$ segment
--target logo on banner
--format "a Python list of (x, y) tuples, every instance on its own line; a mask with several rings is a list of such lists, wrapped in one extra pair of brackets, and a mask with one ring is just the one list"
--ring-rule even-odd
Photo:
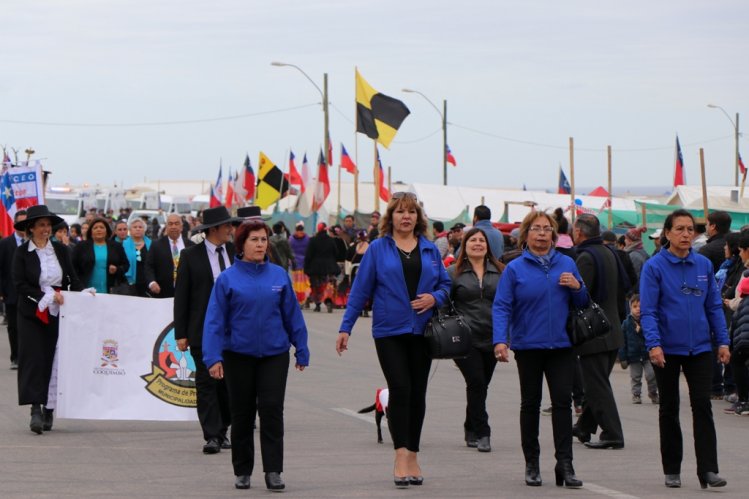
[(154, 345), (152, 359), (151, 372), (140, 377), (147, 383), (145, 389), (154, 396), (164, 402), (177, 406), (195, 408), (197, 404), (196, 399), (195, 376), (195, 363), (189, 351), (182, 352), (177, 349), (177, 344), (174, 334), (174, 324), (170, 323), (159, 335)]
[(119, 343), (113, 339), (105, 339), (102, 344), (100, 359), (99, 358), (100, 364), (93, 369), (94, 374), (111, 375), (125, 375), (126, 373), (125, 369), (118, 368), (119, 358)]
[(13, 195), (16, 200), (20, 200), (30, 198), (38, 198), (36, 175), (35, 171), (29, 171), (31, 172), (10, 175), (10, 179), (13, 191)]

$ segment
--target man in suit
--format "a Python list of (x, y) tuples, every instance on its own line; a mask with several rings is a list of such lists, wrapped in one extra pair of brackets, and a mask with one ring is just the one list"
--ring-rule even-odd
[(184, 250), (180, 257), (175, 288), (174, 313), (175, 336), (179, 350), (186, 351), (188, 346), (196, 366), (195, 380), (197, 395), (197, 410), (205, 441), (203, 452), (207, 454), (214, 454), (231, 447), (226, 432), (231, 420), (227, 391), (224, 380), (218, 380), (211, 377), (203, 361), (202, 354), (203, 325), (209, 300), (214, 283), (219, 274), (232, 263), (236, 251), (230, 241), (236, 219), (231, 217), (227, 209), (222, 206), (205, 210), (203, 214), (203, 224), (194, 229), (205, 233), (205, 239), (200, 243)]
[[(18, 343), (17, 318), (17, 295), (14, 284), (12, 280), (12, 264), (15, 253), (17, 247), (21, 245), (25, 238), (25, 232), (16, 230), (13, 234), (0, 240), (0, 298), (5, 305), (5, 312), (7, 319), (7, 328), (10, 346), (10, 355), (11, 369), (15, 370), (18, 369), (17, 357)], [(27, 215), (25, 210), (18, 210), (14, 217), (14, 225), (26, 219)]]
[[(592, 299), (602, 307), (611, 325), (611, 330), (607, 333), (576, 347), (574, 352), (579, 355), (584, 391), (583, 411), (573, 429), (573, 434), (590, 449), (620, 449), (624, 447), (624, 437), (620, 418), (609, 378), (617, 357), (618, 351), (624, 343), (623, 334), (620, 327), (624, 310), (624, 298), (630, 286), (628, 277), (615, 252), (603, 244), (598, 217), (588, 214), (577, 216), (573, 229), (573, 235), (577, 251), (576, 265)], [(601, 430), (598, 441), (590, 442), (591, 434), (595, 434), (599, 426)]]
[(145, 269), (145, 275), (149, 293), (155, 298), (169, 298), (175, 296), (176, 270), (181, 257), (181, 253), (184, 249), (193, 245), (192, 241), (182, 236), (182, 220), (179, 214), (172, 213), (167, 218), (165, 235), (154, 242), (148, 252)]

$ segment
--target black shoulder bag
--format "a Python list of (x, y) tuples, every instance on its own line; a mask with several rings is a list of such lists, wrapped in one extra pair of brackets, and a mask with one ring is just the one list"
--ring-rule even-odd
[(607, 333), (611, 330), (611, 324), (603, 309), (592, 299), (588, 293), (589, 300), (588, 305), (583, 308), (578, 308), (573, 305), (570, 306), (566, 329), (573, 346), (578, 346)]
[(434, 359), (451, 359), (464, 358), (468, 356), (471, 344), (471, 332), (470, 328), (461, 315), (456, 310), (452, 301), (448, 295), (448, 309), (446, 314), (437, 308), (432, 318), (428, 321), (424, 334), (427, 343), (430, 356)]

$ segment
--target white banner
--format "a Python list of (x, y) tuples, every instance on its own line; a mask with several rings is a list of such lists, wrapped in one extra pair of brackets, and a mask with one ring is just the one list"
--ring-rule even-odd
[(179, 352), (174, 338), (173, 319), (173, 299), (159, 299), (88, 293), (64, 292), (65, 301), (60, 314), (60, 332), (58, 344), (57, 416), (63, 418), (84, 419), (181, 421), (196, 420), (195, 364), (189, 352)]

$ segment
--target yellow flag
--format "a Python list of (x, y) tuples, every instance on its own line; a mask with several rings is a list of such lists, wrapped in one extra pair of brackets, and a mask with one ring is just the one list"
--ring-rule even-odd
[(278, 200), (288, 190), (289, 184), (282, 171), (261, 151), (259, 154), (259, 162), (258, 183), (255, 204), (263, 209), (265, 209)]
[(357, 132), (363, 133), (388, 148), (401, 124), (410, 113), (408, 109), (403, 102), (383, 94), (374, 89), (361, 75), (357, 69), (355, 73), (357, 126)]

